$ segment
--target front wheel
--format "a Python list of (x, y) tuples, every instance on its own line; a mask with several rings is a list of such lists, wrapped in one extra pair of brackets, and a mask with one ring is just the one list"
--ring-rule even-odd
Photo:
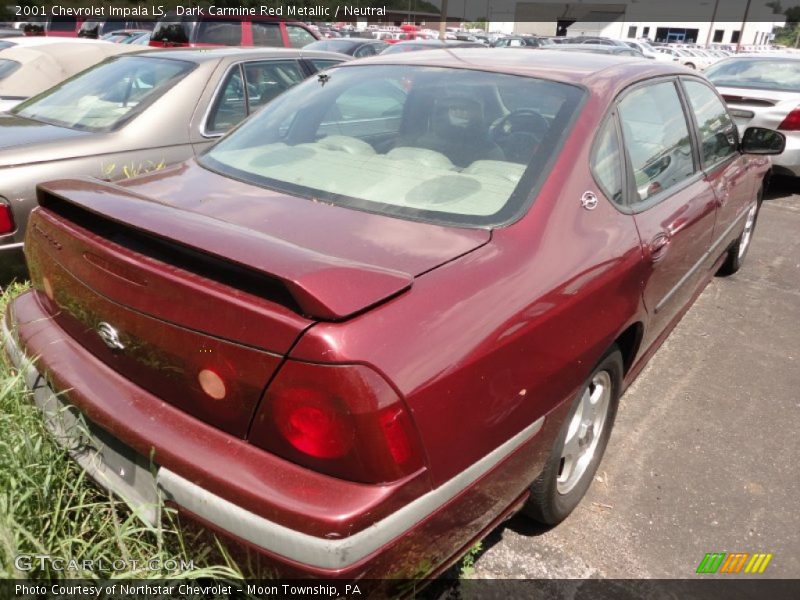
[(555, 525), (568, 516), (581, 501), (592, 481), (608, 442), (616, 414), (623, 373), (623, 363), (620, 351), (615, 346), (608, 351), (582, 387), (562, 427), (543, 471), (530, 488), (531, 494), (523, 510), (526, 515), (546, 525)]
[(741, 267), (750, 247), (760, 208), (760, 193), (759, 198), (752, 203), (748, 210), (745, 220), (745, 224), (742, 233), (728, 250), (726, 258), (719, 270), (718, 274), (724, 276), (731, 275), (737, 272)]

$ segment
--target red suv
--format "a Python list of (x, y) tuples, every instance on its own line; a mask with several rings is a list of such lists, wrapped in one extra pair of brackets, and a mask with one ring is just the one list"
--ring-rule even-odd
[(175, 16), (160, 22), (155, 26), (149, 46), (160, 47), (200, 46), (211, 45), (238, 46), (267, 46), (299, 48), (317, 40), (318, 36), (310, 29), (300, 22), (285, 22), (273, 19), (255, 19), (251, 21), (244, 21), (239, 19), (209, 18), (198, 20), (181, 20)]

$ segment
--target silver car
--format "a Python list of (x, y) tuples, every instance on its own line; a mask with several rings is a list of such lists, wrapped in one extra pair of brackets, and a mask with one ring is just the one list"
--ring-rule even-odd
[(111, 181), (157, 170), (192, 157), (268, 101), (319, 70), (351, 58), (334, 53), (276, 48), (209, 48), (201, 49), (153, 50), (112, 58), (0, 115), (0, 276), (4, 279), (25, 273), (21, 247), (29, 212), (36, 205), (35, 186), (42, 181), (87, 175)]
[(786, 135), (786, 148), (782, 154), (772, 157), (774, 173), (800, 177), (800, 55), (774, 55), (737, 56), (722, 60), (708, 69), (705, 74), (715, 85), (727, 103), (741, 133), (748, 127), (761, 127), (779, 130)]

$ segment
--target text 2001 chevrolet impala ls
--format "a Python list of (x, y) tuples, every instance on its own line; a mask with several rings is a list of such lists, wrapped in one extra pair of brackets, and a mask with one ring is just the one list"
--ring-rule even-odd
[(751, 128), (740, 138), (723, 102), (704, 78), (680, 67), (602, 55), (456, 50), (381, 57), (335, 68), (286, 92), (196, 160), (120, 184), (70, 179), (41, 185), (25, 248), (34, 289), (13, 301), (5, 319), (6, 350), (23, 370), (46, 417), (85, 468), (149, 519), (158, 518), (159, 494), (184, 514), (267, 556), (278, 574), (347, 577), (433, 575), (518, 508), (543, 523), (556, 524), (573, 510), (589, 486), (609, 438), (619, 397), (714, 273), (738, 270), (752, 237), (770, 154), (782, 151), (782, 134)]

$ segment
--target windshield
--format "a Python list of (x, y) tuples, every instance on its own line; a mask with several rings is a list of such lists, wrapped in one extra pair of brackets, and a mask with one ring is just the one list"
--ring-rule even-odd
[(422, 220), (476, 226), (501, 224), (516, 216), (548, 169), (583, 96), (581, 88), (545, 80), (461, 69), (373, 65), (330, 70), (290, 90), (223, 139), (200, 160), (204, 166), (235, 178), (316, 201), (322, 200), (364, 210)]
[(183, 77), (194, 67), (193, 63), (168, 59), (141, 57), (122, 57), (107, 61), (80, 74), (18, 106), (12, 112), (27, 118), (73, 129), (99, 132), (113, 130), (137, 114)]
[(18, 62), (10, 60), (4, 59), (0, 59), (0, 81), (15, 71), (21, 66)]
[(800, 60), (773, 58), (760, 59), (736, 58), (718, 62), (705, 72), (706, 76), (717, 86), (750, 88), (797, 92), (800, 91)]

